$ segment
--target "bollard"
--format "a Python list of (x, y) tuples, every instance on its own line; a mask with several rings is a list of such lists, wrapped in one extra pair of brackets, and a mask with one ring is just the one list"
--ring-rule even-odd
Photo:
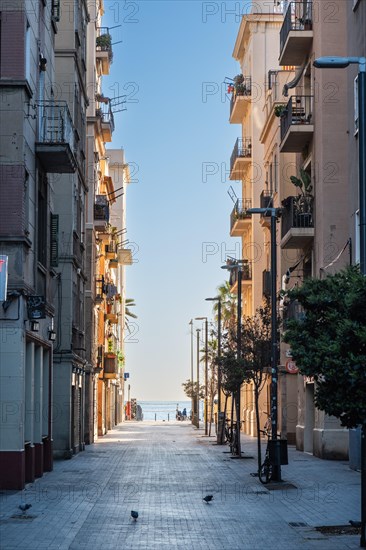
[(168, 412), (168, 422), (170, 420), (170, 416)]
[(156, 420), (156, 416), (157, 416), (155, 412), (155, 422)]

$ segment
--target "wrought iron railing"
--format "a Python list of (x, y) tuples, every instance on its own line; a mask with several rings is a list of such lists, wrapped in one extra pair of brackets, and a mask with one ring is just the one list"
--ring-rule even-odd
[(237, 199), (237, 200), (233, 209), (231, 213), (231, 226), (230, 224), (231, 230), (235, 224), (238, 220), (247, 219), (248, 219), (252, 216), (246, 212), (252, 206), (252, 202), (251, 199)]
[(238, 138), (234, 146), (230, 161), (230, 171), (232, 171), (234, 167), (235, 162), (237, 158), (251, 158), (252, 154), (252, 141), (250, 137), (248, 138)]
[(112, 43), (112, 39), (111, 35), (109, 31), (109, 27), (97, 27), (96, 47), (96, 51), (108, 52), (109, 61), (112, 62), (113, 58)]
[[(242, 273), (242, 281), (251, 281), (252, 279), (252, 267), (248, 260), (246, 263), (242, 264), (240, 268)], [(229, 282), (231, 286), (235, 285), (237, 283), (238, 279), (238, 269), (231, 269), (230, 272), (230, 277)]]
[(313, 107), (314, 95), (296, 95), (291, 97), (286, 106), (286, 107), (281, 116), (281, 139), (282, 141), (291, 125), (307, 125), (312, 124), (313, 112)]
[(312, 0), (304, 0), (300, 1), (295, 1), (289, 3), (280, 32), (280, 52), (282, 52), (286, 42), (289, 32), (294, 30), (297, 31), (312, 30), (313, 14), (313, 4)]
[[(260, 207), (262, 208), (266, 208), (273, 207), (273, 193), (267, 190), (263, 190), (260, 196)], [(269, 213), (261, 214), (262, 218), (264, 216), (269, 216), (271, 215), (270, 211)]]
[(102, 221), (109, 222), (109, 205), (107, 197), (104, 195), (98, 195), (97, 194), (96, 199), (94, 206), (94, 220), (97, 221)]
[(38, 101), (37, 104), (37, 111), (39, 122), (39, 131), (38, 142), (46, 144), (68, 144), (73, 152), (74, 150), (74, 129), (69, 109), (66, 102)]
[(245, 76), (243, 77), (243, 81), (241, 84), (235, 85), (232, 86), (232, 93), (230, 103), (230, 116), (232, 113), (237, 97), (247, 97), (251, 96), (252, 86), (251, 77), (249, 76)]
[(313, 202), (312, 197), (306, 198), (298, 197), (289, 197), (283, 201), (284, 208), (282, 213), (281, 222), (281, 232), (282, 238), (286, 235), (289, 230), (293, 228), (314, 228), (313, 211)]

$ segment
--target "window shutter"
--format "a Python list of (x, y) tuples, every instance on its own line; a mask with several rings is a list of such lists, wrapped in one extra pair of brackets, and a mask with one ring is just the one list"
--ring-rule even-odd
[(50, 263), (51, 267), (58, 267), (59, 256), (58, 255), (58, 244), (59, 222), (59, 215), (51, 214), (51, 224), (50, 222), (51, 230), (51, 256)]

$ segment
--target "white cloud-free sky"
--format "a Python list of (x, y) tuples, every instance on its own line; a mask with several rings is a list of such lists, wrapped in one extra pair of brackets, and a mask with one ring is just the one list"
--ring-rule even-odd
[[(240, 70), (232, 55), (244, 2), (154, 1), (105, 1), (104, 26), (122, 25), (111, 30), (114, 45), (114, 60), (109, 78), (104, 78), (103, 93), (111, 97), (127, 93), (127, 111), (116, 114), (116, 127), (111, 148), (125, 148), (126, 160), (131, 163), (132, 182), (127, 193), (127, 217), (128, 239), (135, 244), (134, 264), (127, 268), (127, 296), (135, 299), (138, 318), (126, 340), (126, 371), (130, 373), (131, 396), (141, 400), (181, 400), (185, 397), (180, 384), (190, 377), (190, 319), (199, 316), (212, 317), (212, 305), (204, 299), (216, 295), (216, 289), (228, 275), (220, 269), (227, 253), (240, 257), (239, 241), (229, 236), (230, 212), (234, 206), (227, 192), (231, 184), (227, 172), (233, 146), (240, 133), (240, 126), (229, 125), (229, 102), (223, 82), (226, 76), (233, 78)], [(236, 193), (240, 197), (240, 183), (232, 182)], [(195, 321), (195, 327), (202, 327), (202, 321)]]

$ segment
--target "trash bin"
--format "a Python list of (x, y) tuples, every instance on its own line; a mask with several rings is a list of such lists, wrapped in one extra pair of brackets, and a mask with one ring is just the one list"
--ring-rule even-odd
[(276, 464), (275, 463), (276, 446), (279, 446), (280, 450), (280, 465), (287, 465), (288, 463), (288, 458), (287, 439), (279, 439), (275, 440), (270, 440), (268, 441), (269, 449), (269, 458), (272, 465)]

